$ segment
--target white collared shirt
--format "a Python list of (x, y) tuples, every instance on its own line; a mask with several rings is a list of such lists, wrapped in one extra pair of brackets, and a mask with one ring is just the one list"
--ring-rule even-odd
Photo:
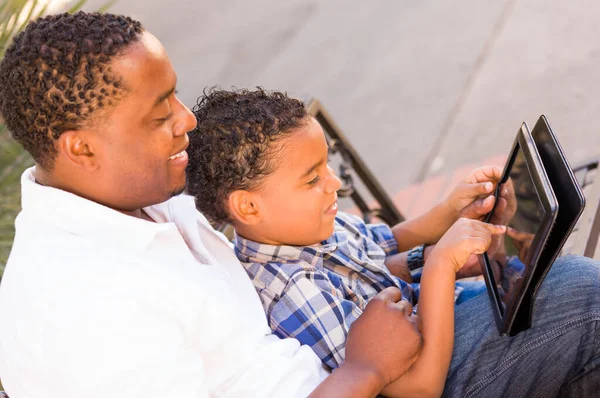
[(195, 208), (192, 197), (182, 195), (145, 210), (157, 223), (150, 222), (128, 216), (70, 193), (34, 183), (33, 169), (29, 169), (22, 176), (22, 211), (16, 219), (16, 237), (0, 288), (0, 378), (11, 398), (34, 397), (88, 398), (125, 397), (169, 397), (178, 398), (215, 396), (248, 397), (277, 396), (306, 396), (328, 374), (312, 351), (293, 339), (280, 339), (271, 334), (259, 299), (249, 279), (226, 240), (212, 229), (206, 220)]

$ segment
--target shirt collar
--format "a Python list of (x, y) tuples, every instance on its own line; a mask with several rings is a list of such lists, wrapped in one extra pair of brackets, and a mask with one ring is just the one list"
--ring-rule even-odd
[(255, 263), (278, 262), (283, 263), (301, 260), (310, 263), (314, 263), (315, 257), (322, 258), (323, 254), (333, 252), (337, 249), (337, 244), (325, 241), (309, 246), (272, 245), (260, 243), (245, 238), (235, 233), (235, 250), (238, 257), (242, 262), (251, 263)]
[(84, 238), (109, 242), (124, 249), (139, 252), (145, 250), (157, 234), (172, 228), (176, 228), (171, 221), (167, 202), (144, 209), (156, 222), (151, 222), (127, 215), (110, 208), (68, 192), (56, 188), (44, 186), (36, 183), (34, 175), (35, 166), (26, 170), (21, 177), (22, 191), (22, 214), (33, 219), (38, 222), (52, 225)]

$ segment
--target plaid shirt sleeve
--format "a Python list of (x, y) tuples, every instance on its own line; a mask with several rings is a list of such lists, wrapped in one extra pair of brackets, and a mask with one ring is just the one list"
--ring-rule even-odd
[(321, 360), (332, 369), (339, 367), (343, 362), (345, 357), (345, 343), (350, 326), (362, 313), (362, 309), (352, 301), (344, 299), (340, 293), (335, 289), (328, 277), (316, 271), (304, 269), (292, 276), (278, 300), (271, 306), (268, 316), (271, 329), (281, 337), (293, 337), (299, 340), (302, 344), (309, 345)]
[(398, 246), (392, 231), (390, 227), (384, 223), (374, 224), (366, 224), (361, 218), (345, 213), (341, 213), (337, 216), (345, 221), (350, 223), (358, 229), (362, 234), (366, 236), (382, 248), (387, 256), (393, 255), (398, 253)]

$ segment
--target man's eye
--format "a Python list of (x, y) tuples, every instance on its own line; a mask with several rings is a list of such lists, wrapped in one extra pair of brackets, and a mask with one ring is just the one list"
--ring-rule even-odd
[(308, 185), (313, 186), (317, 184), (320, 180), (320, 177), (317, 175), (314, 179), (308, 182)]
[(155, 120), (160, 124), (161, 124), (167, 121), (171, 118), (173, 114), (171, 113), (169, 113), (166, 117), (162, 118), (159, 118)]

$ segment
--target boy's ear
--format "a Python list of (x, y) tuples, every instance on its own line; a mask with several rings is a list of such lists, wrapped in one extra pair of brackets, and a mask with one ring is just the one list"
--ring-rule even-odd
[(237, 222), (247, 225), (254, 225), (260, 222), (262, 217), (256, 196), (250, 192), (243, 190), (236, 190), (231, 193), (228, 198), (228, 208), (231, 218)]

